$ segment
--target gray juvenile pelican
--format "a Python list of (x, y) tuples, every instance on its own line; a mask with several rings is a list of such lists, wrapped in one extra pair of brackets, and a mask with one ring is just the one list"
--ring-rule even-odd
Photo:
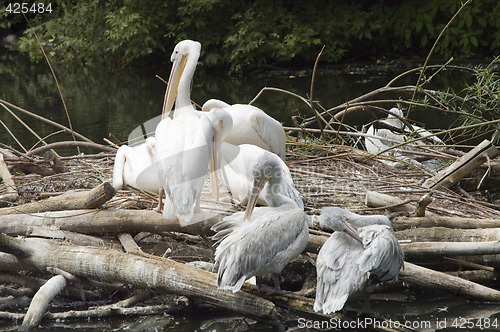
[(274, 282), (274, 292), (280, 292), (279, 274), (287, 263), (296, 257), (304, 250), (308, 240), (308, 227), (304, 211), (291, 199), (278, 191), (269, 190), (265, 197), (268, 207), (254, 208), (263, 186), (268, 182), (272, 189), (280, 180), (282, 170), (275, 158), (269, 158), (269, 154), (264, 154), (257, 163), (253, 171), (253, 188), (245, 212), (239, 212), (227, 217), (211, 228), (218, 233), (214, 237), (218, 244), (215, 254), (215, 261), (218, 266), (218, 288), (238, 292), (244, 281), (253, 276), (259, 277), (264, 275), (271, 274)]
[(233, 119), (233, 128), (224, 141), (235, 145), (246, 144), (252, 144), (278, 155), (281, 159), (285, 160), (286, 144), (286, 136), (282, 124), (267, 114), (261, 109), (251, 105), (243, 104), (238, 104), (230, 105), (221, 100), (211, 99), (203, 104), (202, 111), (206, 112), (214, 108), (221, 108), (230, 113)]
[(342, 309), (349, 296), (366, 285), (370, 279), (381, 282), (395, 279), (399, 271), (404, 265), (404, 254), (392, 231), (391, 223), (386, 216), (361, 216), (344, 209), (336, 207), (328, 207), (323, 209), (319, 217), (319, 223), (322, 228), (329, 228), (335, 231), (325, 243), (319, 252), (316, 263), (317, 275), (317, 282), (316, 297), (313, 310), (328, 314)]

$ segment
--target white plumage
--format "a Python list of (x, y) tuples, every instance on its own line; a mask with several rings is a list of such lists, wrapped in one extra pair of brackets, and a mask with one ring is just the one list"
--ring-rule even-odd
[[(428, 137), (425, 140), (432, 144), (440, 145), (444, 145), (444, 142), (436, 136), (429, 136), (433, 134), (428, 131), (416, 125), (411, 125), (409, 129), (402, 120), (398, 119), (403, 117), (403, 112), (397, 108), (390, 108), (387, 119), (378, 121), (396, 128), (404, 132), (395, 132), (386, 128), (382, 128), (376, 129), (373, 124), (368, 128), (367, 133), (369, 136), (365, 137), (365, 145), (367, 151), (373, 154), (377, 154), (380, 152), (397, 144), (403, 143), (411, 138), (415, 138), (419, 136)], [(384, 155), (389, 155), (394, 154), (395, 157), (406, 161), (413, 162), (408, 156), (399, 152), (392, 151), (389, 153), (384, 153)], [(393, 166), (396, 163), (386, 160), (382, 160), (382, 161)], [(415, 144), (420, 145), (424, 144), (423, 140), (415, 142)], [(403, 150), (405, 147), (401, 147)]]
[(221, 108), (228, 112), (233, 119), (233, 127), (225, 139), (225, 141), (234, 145), (247, 144), (252, 144), (266, 150), (274, 153), (284, 160), (286, 149), (286, 137), (282, 124), (267, 114), (262, 110), (252, 105), (242, 104), (238, 104), (230, 105), (220, 100), (214, 99), (209, 99), (202, 107), (202, 111), (206, 112), (214, 108)]
[[(152, 160), (151, 150), (148, 148), (148, 144), (146, 142), (135, 146), (130, 146), (124, 145), (119, 148), (116, 154), (113, 170), (113, 177), (112, 182), (113, 186), (116, 190), (129, 186), (143, 190), (155, 192), (157, 193), (160, 188), (159, 180), (157, 174), (156, 166)], [(154, 138), (147, 138), (150, 143), (154, 144)]]
[(265, 155), (270, 159), (275, 159), (275, 163), (281, 169), (280, 178), (276, 180), (276, 184), (273, 188), (267, 182), (259, 196), (258, 204), (265, 205), (265, 196), (269, 190), (273, 190), (277, 191), (293, 200), (299, 208), (303, 209), (303, 203), (300, 195), (294, 185), (289, 169), (283, 160), (275, 154), (255, 145), (248, 144), (235, 145), (228, 143), (226, 139), (221, 145), (219, 158), (220, 162), (219, 175), (223, 183), (228, 189), (233, 199), (239, 201), (245, 205), (251, 192), (253, 181), (253, 172), (259, 160)]

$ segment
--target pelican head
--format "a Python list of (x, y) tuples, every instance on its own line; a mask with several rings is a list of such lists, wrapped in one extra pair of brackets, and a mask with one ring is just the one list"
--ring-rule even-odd
[(344, 232), (349, 235), (362, 244), (364, 243), (358, 232), (350, 223), (346, 217), (338, 212), (343, 209), (335, 207), (327, 207), (322, 209), (321, 213), (318, 219), (321, 227), (324, 228), (329, 228), (336, 231)]
[(176, 108), (179, 108), (191, 105), (190, 102), (190, 85), (201, 51), (201, 44), (198, 42), (190, 40), (183, 40), (177, 44), (171, 56), (171, 60), (173, 64), (166, 91), (162, 114), (162, 119), (168, 116), (173, 107), (174, 101), (176, 104)]
[(404, 123), (399, 119), (404, 117), (402, 110), (398, 108), (391, 108), (388, 112), (388, 114), (387, 119), (381, 121), (387, 124), (396, 128), (403, 129), (404, 127)]
[[(273, 182), (283, 176), (281, 167), (275, 158), (273, 158), (273, 153), (266, 152), (260, 157), (255, 166), (253, 172), (253, 184), (251, 193), (249, 197), (245, 214), (245, 219), (249, 220), (257, 202), (258, 198), (266, 183)], [(284, 200), (291, 201), (291, 199), (287, 198), (280, 193), (278, 189), (274, 191), (272, 187), (265, 199), (269, 206), (279, 206)]]

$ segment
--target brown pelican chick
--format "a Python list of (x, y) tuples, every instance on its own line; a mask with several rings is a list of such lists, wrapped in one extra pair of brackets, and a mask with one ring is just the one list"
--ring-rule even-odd
[[(211, 228), (218, 233), (212, 238), (219, 244), (215, 253), (215, 261), (218, 266), (218, 283), (219, 289), (231, 290), (235, 292), (239, 291), (244, 281), (253, 276), (259, 277), (264, 275), (271, 274), (274, 282), (274, 292), (280, 292), (279, 274), (288, 262), (295, 258), (305, 249), (308, 239), (308, 226), (303, 209), (299, 207), (295, 201), (285, 195), (279, 190), (268, 190), (264, 198), (269, 206), (254, 208), (260, 193), (265, 184), (269, 182), (270, 188), (278, 188), (280, 179), (283, 175), (281, 165), (277, 163), (275, 158), (269, 158), (269, 154), (263, 154), (255, 166), (253, 172), (253, 186), (245, 212), (239, 212), (227, 217)], [(259, 289), (263, 288), (258, 283)]]
[(317, 273), (317, 282), (316, 297), (313, 310), (328, 314), (342, 309), (349, 296), (353, 293), (361, 289), (368, 283), (369, 279), (379, 282), (388, 281), (397, 278), (400, 268), (404, 267), (404, 254), (392, 231), (391, 223), (386, 216), (361, 216), (344, 209), (333, 207), (328, 207), (323, 209), (319, 217), (319, 223), (322, 228), (329, 228), (335, 231), (325, 243), (318, 254), (316, 265)]

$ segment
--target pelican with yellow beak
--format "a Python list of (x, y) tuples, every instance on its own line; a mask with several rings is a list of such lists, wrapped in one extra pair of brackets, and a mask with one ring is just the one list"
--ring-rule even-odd
[[(189, 40), (185, 40), (177, 44), (171, 57), (173, 64), (165, 96), (161, 120), (156, 129), (153, 159), (156, 163), (159, 179), (165, 194), (163, 217), (172, 221), (177, 219), (186, 226), (193, 217), (194, 213), (200, 210), (200, 194), (209, 169), (211, 157), (215, 155), (216, 141), (220, 136), (216, 128), (219, 123), (227, 120), (231, 117), (222, 110), (210, 113), (206, 116), (200, 116), (190, 102), (190, 86), (200, 53), (201, 47), (200, 43)], [(173, 117), (168, 116), (175, 102), (175, 107)]]

